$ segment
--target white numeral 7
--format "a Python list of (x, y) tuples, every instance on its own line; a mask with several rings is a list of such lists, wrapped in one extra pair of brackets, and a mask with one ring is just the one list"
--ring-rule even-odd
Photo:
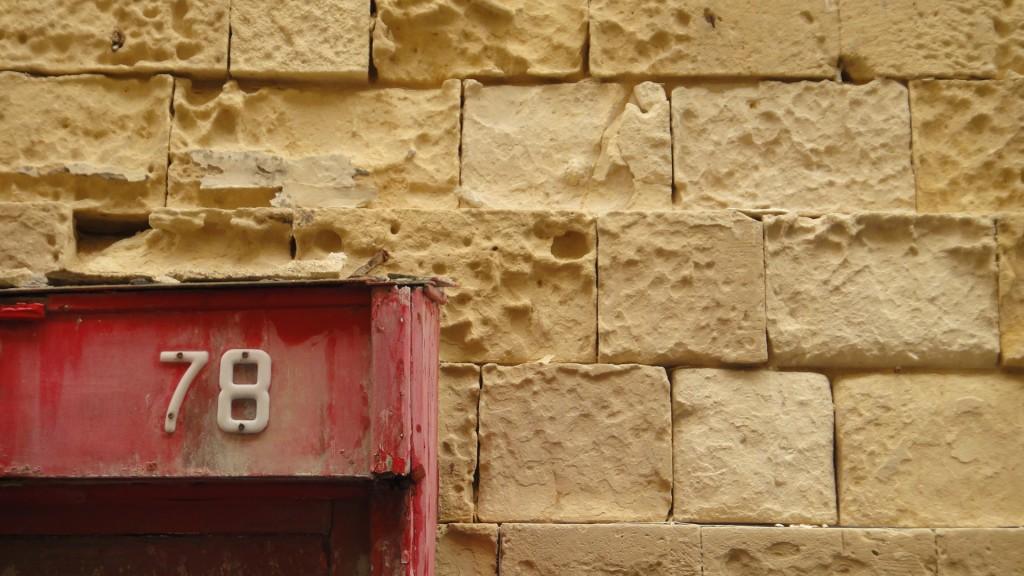
[(180, 408), (192, 382), (201, 369), (208, 363), (209, 353), (205, 351), (165, 351), (160, 353), (160, 362), (190, 363), (189, 367), (180, 380), (174, 392), (170, 403), (168, 407), (164, 423), (164, 429), (166, 433), (173, 433), (176, 429), (176, 423), (179, 416)]

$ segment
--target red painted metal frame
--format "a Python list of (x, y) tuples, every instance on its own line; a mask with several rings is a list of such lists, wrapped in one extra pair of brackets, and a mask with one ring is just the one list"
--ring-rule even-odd
[[(0, 482), (0, 534), (184, 534), (282, 533), (322, 535), (328, 551), (325, 572), (334, 575), (360, 573), (368, 567), (372, 575), (433, 575), (437, 488), (436, 450), (439, 307), (420, 287), (391, 285), (281, 286), (258, 284), (252, 287), (194, 288), (106, 292), (43, 293), (0, 303), (0, 476), (17, 483)], [(273, 356), (270, 426), (254, 436), (228, 435), (216, 428), (217, 364), (227, 348), (261, 348)], [(211, 360), (196, 378), (180, 411), (179, 428), (171, 435), (162, 430), (168, 399), (187, 365), (159, 364), (161, 350), (207, 350)]]

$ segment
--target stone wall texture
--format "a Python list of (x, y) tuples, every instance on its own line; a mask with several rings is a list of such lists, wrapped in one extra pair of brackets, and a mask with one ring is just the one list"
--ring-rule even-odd
[(369, 273), (450, 277), (441, 333), (437, 571), (439, 575), (906, 576), (1019, 576), (1024, 569), (1024, 269), (1024, 0), (192, 0), (39, 0), (7, 3), (0, 12), (0, 289), (70, 284), (345, 278), (386, 249), (391, 258)]

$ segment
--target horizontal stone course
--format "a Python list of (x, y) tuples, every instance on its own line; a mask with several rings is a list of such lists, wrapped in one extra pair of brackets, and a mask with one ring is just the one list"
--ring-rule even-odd
[(494, 524), (481, 524), (458, 523), (438, 525), (436, 547), (436, 576), (496, 576), (498, 567), (498, 537), (499, 527)]

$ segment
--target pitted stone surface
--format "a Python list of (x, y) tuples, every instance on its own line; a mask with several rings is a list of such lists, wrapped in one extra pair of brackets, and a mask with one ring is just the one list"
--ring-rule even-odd
[(67, 265), (67, 274), (73, 277), (123, 282), (137, 278), (182, 280), (253, 279), (264, 277), (309, 276), (307, 272), (296, 273), (291, 264), (290, 245), (292, 213), (286, 210), (274, 209), (241, 209), (232, 211), (212, 209), (185, 210), (157, 209), (149, 217), (150, 229), (110, 244), (97, 237), (97, 242), (81, 242), (76, 260)]
[(829, 381), (824, 375), (810, 373), (698, 369), (677, 369), (672, 372), (673, 387), (674, 517), (678, 520), (705, 523), (785, 523), (835, 524), (837, 520), (833, 464), (833, 411)]
[(170, 128), (169, 105), (174, 81), (170, 76), (156, 76), (144, 80), (107, 78), (99, 76), (33, 77), (18, 73), (0, 72), (0, 201), (56, 200), (70, 204), (76, 211), (101, 218), (145, 220), (146, 212), (163, 205), (167, 162), (167, 141)]
[(443, 524), (438, 526), (436, 557), (436, 576), (492, 576), (497, 574), (498, 536), (499, 526), (492, 524)]
[(906, 88), (893, 81), (877, 81), (862, 86), (825, 81), (788, 83), (772, 82), (728, 88), (711, 85), (676, 88), (672, 94), (676, 198), (682, 208), (774, 208), (816, 213), (874, 210), (914, 210), (915, 189), (910, 150), (910, 113)]
[(46, 283), (45, 274), (58, 269), (74, 256), (76, 247), (74, 224), (71, 209), (66, 205), (55, 203), (14, 203), (0, 202), (0, 287), (42, 285)]
[(998, 352), (998, 323), (994, 223), (987, 217), (869, 213), (806, 218), (789, 215), (765, 217), (768, 324), (773, 363), (786, 366), (851, 367), (861, 368), (911, 366), (963, 368), (994, 367)]
[(597, 77), (624, 76), (753, 76), (758, 77), (825, 78), (835, 76), (839, 45), (838, 11), (835, 1), (778, 0), (768, 3), (751, 0), (730, 1), (662, 0), (592, 0), (590, 4), (591, 35), (590, 50), (590, 70)]
[(702, 528), (704, 576), (760, 576), (764, 575), (813, 576), (844, 574), (855, 576), (935, 576), (935, 551), (934, 536), (929, 530), (843, 529), (721, 526)]
[(1001, 529), (944, 529), (936, 531), (939, 572), (940, 576), (1003, 576), (1024, 574), (1024, 528), (1003, 528)]
[(763, 242), (761, 223), (737, 212), (716, 212), (625, 212), (606, 215), (598, 220), (600, 242), (599, 267), (599, 332), (601, 361), (617, 363), (628, 362), (669, 365), (684, 364), (756, 363), (768, 360), (765, 333)]
[(229, 0), (134, 0), (130, 2), (102, 0), (83, 0), (72, 2), (61, 0), (33, 0), (6, 3), (0, 14), (0, 69), (29, 71), (50, 74), (72, 74), (86, 72), (148, 74), (163, 72), (205, 77), (225, 77), (227, 73), (229, 22)]
[(231, 72), (233, 77), (314, 80), (344, 80), (368, 82), (370, 30), (371, 19), (369, 2), (362, 0), (232, 0)]
[(1001, 343), (1001, 360), (1004, 366), (1024, 367), (1024, 216), (1001, 215), (997, 223), (999, 278), (999, 303)]
[(373, 60), (382, 80), (408, 83), (437, 84), (452, 77), (505, 78), (558, 78), (580, 74), (587, 33), (587, 0), (503, 0), (499, 2), (488, 0), (377, 0), (377, 15), (373, 35)]
[(943, 0), (917, 0), (913, 2), (879, 2), (875, 0), (838, 0), (841, 15), (842, 59), (845, 69), (857, 81), (880, 77), (903, 78), (938, 77), (992, 77), (996, 72), (996, 54), (999, 41), (994, 22), (1003, 12), (1001, 0), (966, 0), (954, 2)]
[(915, 81), (910, 84), (911, 105), (913, 112), (914, 161), (917, 175), (918, 210), (932, 212), (975, 212), (1020, 211), (1024, 205), (1024, 122), (1024, 76), (1013, 79), (985, 81)]
[(295, 232), (298, 259), (322, 259), (334, 252), (345, 252), (348, 257), (345, 275), (372, 257), (381, 248), (389, 251), (393, 259), (373, 272), (452, 276), (460, 287), (447, 290), (451, 301), (443, 310), (440, 356), (443, 361), (519, 363), (550, 357), (559, 361), (594, 362), (596, 355), (595, 272), (596, 246), (594, 219), (570, 212), (393, 210), (341, 209), (299, 212)]
[(472, 364), (442, 364), (439, 381), (439, 409), (438, 462), (440, 491), (438, 497), (438, 521), (443, 523), (450, 522), (472, 522), (475, 509), (473, 482), (477, 464), (477, 415), (480, 390), (480, 368)]
[(669, 382), (663, 368), (628, 365), (529, 364), (509, 367), (490, 365), (483, 367), (483, 384), (480, 407), (480, 476), (477, 512), (482, 522), (560, 522), (665, 521), (671, 502), (671, 428)]
[(693, 525), (642, 524), (569, 525), (541, 524), (503, 524), (501, 530), (501, 574), (508, 576), (570, 576), (640, 574), (652, 576), (699, 576), (701, 572), (700, 541), (700, 527)]
[(996, 56), (997, 77), (1010, 77), (1014, 74), (1024, 75), (1024, 3), (1017, 1), (1003, 1), (1003, 10), (993, 21), (998, 41)]
[(455, 208), (459, 171), (460, 84), (453, 80), (436, 89), (415, 90), (396, 88), (365, 90), (308, 87), (300, 88), (265, 87), (254, 91), (242, 90), (233, 82), (213, 91), (197, 88), (185, 80), (176, 89), (168, 203), (172, 207), (199, 206), (221, 208), (252, 207), (404, 207)]
[(1024, 463), (1024, 377), (1003, 373), (959, 374), (883, 374), (839, 377), (834, 384), (836, 411), (837, 457), (841, 523), (845, 525), (929, 526), (989, 526), (1024, 524), (1024, 497), (1019, 486)]
[(462, 205), (490, 208), (573, 209), (596, 210), (670, 208), (672, 170), (669, 102), (662, 86), (647, 81), (634, 87), (586, 81), (577, 83), (534, 86), (487, 86), (472, 80), (466, 81), (462, 155)]

